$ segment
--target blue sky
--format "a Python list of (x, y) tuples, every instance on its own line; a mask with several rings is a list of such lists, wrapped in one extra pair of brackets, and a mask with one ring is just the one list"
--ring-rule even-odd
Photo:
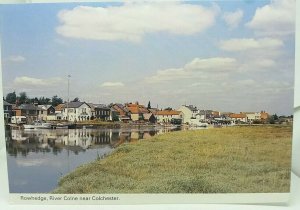
[(266, 1), (216, 1), (148, 3), (105, 3), (1, 5), (1, 36), (4, 95), (14, 90), (18, 93), (25, 90), (29, 96), (45, 96), (50, 97), (56, 94), (66, 99), (67, 94), (66, 75), (71, 74), (71, 98), (78, 97), (82, 100), (95, 103), (128, 102), (140, 101), (146, 105), (150, 99), (153, 106), (178, 108), (181, 104), (193, 104), (202, 109), (214, 109), (233, 112), (266, 110), (272, 113), (291, 114), (293, 106), (294, 47), (294, 17), (295, 0), (290, 0)]

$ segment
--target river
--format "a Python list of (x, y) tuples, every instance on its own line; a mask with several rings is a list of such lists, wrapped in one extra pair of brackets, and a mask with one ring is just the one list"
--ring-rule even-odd
[(64, 129), (48, 130), (44, 129), (30, 130), (6, 130), (6, 137), (7, 161), (8, 168), (9, 186), (10, 193), (47, 193), (54, 189), (57, 185), (60, 178), (73, 170), (80, 165), (93, 161), (100, 158), (104, 158), (114, 150), (114, 148), (123, 143), (145, 140), (152, 136), (177, 130), (179, 129), (157, 129), (153, 128), (135, 129), (130, 129)]

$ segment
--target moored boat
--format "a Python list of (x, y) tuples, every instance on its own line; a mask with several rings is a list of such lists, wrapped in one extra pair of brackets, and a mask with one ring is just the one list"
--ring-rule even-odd
[(53, 126), (53, 127), (57, 129), (75, 129), (76, 128), (76, 124), (68, 123), (59, 123)]
[(49, 123), (38, 121), (36, 121), (31, 124), (26, 124), (22, 125), (24, 126), (24, 129), (51, 129), (52, 125), (53, 124)]

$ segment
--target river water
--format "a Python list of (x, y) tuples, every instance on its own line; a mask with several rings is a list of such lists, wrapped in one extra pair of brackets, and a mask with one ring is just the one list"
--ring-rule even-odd
[(104, 158), (114, 150), (114, 148), (123, 143), (144, 140), (152, 136), (177, 130), (179, 129), (159, 129), (150, 128), (146, 129), (65, 129), (47, 130), (43, 129), (31, 130), (6, 130), (6, 137), (7, 159), (8, 166), (9, 188), (11, 193), (44, 193), (49, 192), (56, 187), (59, 179), (63, 176), (72, 171), (77, 167), (81, 165), (95, 160), (99, 158)]

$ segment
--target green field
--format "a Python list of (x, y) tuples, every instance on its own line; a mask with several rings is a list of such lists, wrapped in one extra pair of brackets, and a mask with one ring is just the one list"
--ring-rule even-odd
[(60, 180), (59, 185), (52, 193), (220, 193), (289, 192), (290, 184), (292, 126), (261, 125), (263, 126), (249, 126), (187, 131), (179, 131), (156, 136), (146, 140), (135, 143), (129, 143), (121, 145), (108, 157), (82, 166)]

